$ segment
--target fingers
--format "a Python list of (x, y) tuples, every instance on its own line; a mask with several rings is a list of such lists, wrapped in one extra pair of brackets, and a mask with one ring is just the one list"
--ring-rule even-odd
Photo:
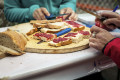
[(95, 35), (95, 37), (92, 37), (92, 35), (89, 39), (89, 46), (101, 51), (106, 44), (115, 37), (107, 31), (103, 29), (96, 26), (94, 26), (91, 28), (92, 34), (95, 32), (96, 32)]
[[(72, 12), (71, 8), (65, 8), (61, 10), (60, 13), (61, 14), (71, 14), (71, 10)], [(70, 15), (67, 15), (63, 16), (63, 19), (67, 19), (69, 16)]]
[(46, 8), (38, 8), (40, 9), (35, 10), (33, 14), (33, 17), (38, 20), (45, 20), (45, 18), (46, 20), (45, 15), (50, 16), (50, 14), (47, 10)]
[(45, 20), (46, 19), (44, 14), (40, 8), (38, 11), (38, 15), (39, 15), (41, 20)]
[(110, 28), (108, 29), (113, 30), (117, 28), (115, 25), (109, 25), (105, 27)]
[(103, 22), (106, 26), (110, 26), (110, 24), (115, 24), (116, 26), (120, 26), (120, 20), (116, 18), (111, 18), (109, 19), (108, 19)]
[[(70, 18), (72, 11), (72, 9), (70, 8), (66, 8), (66, 9), (65, 13), (70, 15), (66, 15), (65, 14), (64, 19), (68, 19), (67, 18), (69, 19)], [(70, 19), (70, 20), (71, 20), (72, 19)], [(69, 17), (69, 18), (68, 18), (68, 17)]]
[(91, 33), (95, 32), (98, 33), (103, 30), (103, 29), (96, 26), (94, 26), (90, 29)]
[(75, 13), (74, 21), (77, 21), (78, 19), (78, 15), (76, 14)]
[(75, 12), (71, 12), (71, 15), (69, 16), (69, 20), (73, 20), (74, 21), (76, 15)]
[(61, 10), (60, 13), (61, 14), (65, 14), (66, 10), (66, 8), (65, 8)]
[(94, 48), (97, 49), (98, 49), (98, 43), (99, 43), (97, 39), (95, 38), (89, 38), (89, 46)]
[(68, 15), (63, 16), (63, 19), (75, 20), (74, 21), (78, 19), (78, 15), (70, 8), (65, 8), (61, 10), (60, 13), (61, 14), (70, 14)]
[(100, 13), (100, 15), (108, 18), (115, 18), (119, 17), (119, 14), (118, 14), (114, 12), (102, 12), (104, 13)]
[(50, 14), (47, 10), (46, 8), (41, 8), (41, 10), (46, 16), (50, 16)]
[[(94, 26), (91, 28), (91, 32), (92, 34), (91, 34), (91, 37), (89, 38), (89, 46), (95, 48), (95, 49), (102, 51), (103, 47), (111, 40), (115, 37), (106, 30), (98, 27), (100, 27)], [(93, 36), (93, 34), (95, 35)], [(95, 34), (94, 34), (95, 33)]]
[(33, 15), (33, 17), (37, 20), (41, 20), (41, 18), (36, 10)]

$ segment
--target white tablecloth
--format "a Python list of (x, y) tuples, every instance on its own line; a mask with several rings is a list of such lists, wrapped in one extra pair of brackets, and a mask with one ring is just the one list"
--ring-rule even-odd
[[(43, 73), (47, 73), (51, 71), (59, 70), (63, 71), (62, 70), (66, 71), (61, 67), (68, 67), (69, 71), (73, 71), (71, 73), (67, 71), (59, 74), (59, 76), (57, 74), (53, 75), (52, 74), (52, 73), (48, 76), (52, 75), (52, 77), (47, 77), (45, 78), (41, 77), (41, 79), (56, 80), (56, 79), (59, 80), (59, 79), (60, 75), (64, 76), (66, 72), (70, 74), (69, 75), (68, 77), (67, 75), (61, 78), (60, 79), (62, 79), (62, 78), (67, 80), (74, 79), (78, 77), (82, 77), (86, 75), (94, 73), (113, 66), (115, 65), (112, 61), (112, 60), (107, 57), (106, 57), (102, 54), (96, 50), (92, 48), (89, 48), (84, 50), (71, 53), (63, 54), (49, 54), (31, 53), (27, 53), (21, 56), (11, 57), (7, 57), (0, 60), (0, 78), (7, 77), (9, 77), (11, 79), (16, 79), (28, 77), (28, 76), (37, 75), (37, 74), (42, 75)], [(78, 72), (79, 73), (75, 72), (74, 74), (72, 74), (75, 70), (72, 66), (76, 64), (76, 63), (80, 65), (78, 69), (76, 68)], [(8, 28), (0, 28), (0, 32), (1, 32), (7, 29)], [(57, 71), (58, 74), (61, 71)], [(79, 74), (81, 75), (76, 75)], [(72, 76), (75, 75), (77, 76)], [(54, 75), (54, 79), (53, 77)], [(77, 68), (77, 65), (76, 66)], [(81, 71), (78, 71), (79, 70)]]

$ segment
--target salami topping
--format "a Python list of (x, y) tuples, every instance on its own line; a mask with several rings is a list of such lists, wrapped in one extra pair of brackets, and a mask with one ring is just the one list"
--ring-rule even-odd
[(63, 38), (59, 37), (59, 38), (53, 40), (54, 43), (59, 43), (59, 42), (68, 40), (68, 38)]
[(44, 37), (48, 39), (52, 39), (54, 36), (54, 34), (44, 33), (37, 33), (33, 36), (42, 37)]
[(63, 37), (77, 37), (75, 36), (79, 33), (68, 33), (68, 34)]
[(65, 22), (73, 26), (73, 27), (77, 27), (84, 26), (73, 21), (67, 21)]
[(89, 31), (78, 31), (78, 33), (85, 35), (90, 35)]

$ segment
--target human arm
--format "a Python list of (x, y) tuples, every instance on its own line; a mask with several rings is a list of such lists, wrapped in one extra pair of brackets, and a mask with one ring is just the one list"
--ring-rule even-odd
[(112, 40), (104, 47), (103, 51), (105, 55), (110, 57), (117, 65), (120, 69), (120, 38), (116, 38)]
[(4, 13), (7, 19), (12, 22), (27, 22), (35, 18), (33, 18), (33, 13), (36, 9), (40, 8), (39, 5), (33, 5), (28, 8), (22, 8), (21, 5), (20, 0), (4, 0)]
[(96, 35), (94, 39), (92, 36), (91, 36), (89, 40), (90, 41), (89, 46), (94, 48), (102, 52), (107, 56), (109, 56), (120, 68), (120, 38), (115, 38), (112, 34), (105, 30), (96, 26), (93, 26), (91, 29), (91, 33), (96, 32)]

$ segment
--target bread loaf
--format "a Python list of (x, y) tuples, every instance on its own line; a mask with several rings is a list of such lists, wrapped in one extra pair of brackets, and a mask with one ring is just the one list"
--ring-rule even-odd
[(25, 53), (26, 52), (20, 51), (19, 51), (6, 47), (2, 45), (0, 45), (0, 53), (1, 51), (0, 57), (2, 58), (6, 56), (7, 54), (16, 55), (21, 55)]
[(4, 53), (8, 53), (14, 55), (20, 55), (24, 53), (23, 50), (24, 52), (25, 46), (27, 43), (27, 41), (25, 37), (21, 34), (17, 32), (13, 31), (6, 31), (4, 32), (0, 32), (0, 49), (6, 50), (4, 52)]

